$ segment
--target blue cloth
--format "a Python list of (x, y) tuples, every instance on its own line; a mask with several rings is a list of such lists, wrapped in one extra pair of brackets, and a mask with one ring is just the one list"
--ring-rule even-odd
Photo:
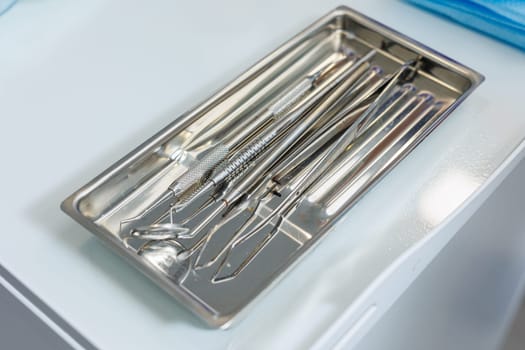
[(14, 4), (17, 1), (15, 0), (0, 0), (0, 15), (1, 15), (11, 8)]
[(448, 17), (464, 25), (475, 29), (514, 45), (525, 50), (525, 1), (513, 0), (459, 0), (455, 1), (451, 0), (407, 0), (410, 2)]

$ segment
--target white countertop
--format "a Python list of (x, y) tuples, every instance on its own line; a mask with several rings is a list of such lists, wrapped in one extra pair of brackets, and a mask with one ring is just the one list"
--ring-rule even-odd
[(0, 112), (3, 122), (0, 154), (3, 161), (1, 180), (3, 229), (1, 233), (0, 262), (99, 348), (106, 349), (171, 349), (175, 347), (235, 349), (251, 344), (263, 348), (303, 349), (318, 340), (322, 332), (339, 317), (344, 308), (359, 296), (381, 270), (384, 263), (425, 236), (486, 180), (525, 136), (525, 119), (522, 106), (525, 75), (525, 53), (399, 1), (350, 1), (345, 4), (481, 72), (487, 79), (455, 112), (350, 211), (343, 228), (331, 233), (315, 250), (274, 289), (266, 295), (238, 326), (228, 331), (211, 330), (59, 210), (60, 201), (197, 102), (201, 101), (283, 42), (340, 3), (335, 1), (266, 1), (263, 6), (255, 1), (198, 2), (168, 1), (51, 1), (21, 2), (0, 18)]

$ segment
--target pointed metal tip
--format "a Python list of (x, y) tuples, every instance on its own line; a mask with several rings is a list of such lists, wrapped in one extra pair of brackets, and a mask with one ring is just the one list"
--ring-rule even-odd
[(204, 240), (201, 246), (201, 248), (194, 262), (193, 267), (194, 270), (199, 270), (205, 267), (201, 264), (200, 263), (202, 256), (203, 250), (207, 244), (206, 240)]
[(186, 202), (181, 202), (174, 205), (172, 208), (175, 212), (179, 212), (183, 210), (189, 203), (189, 202), (184, 201)]
[(133, 237), (129, 236), (128, 237), (124, 237), (122, 240), (122, 242), (126, 249), (127, 248), (129, 249), (133, 247), (129, 244), (129, 240)]
[(232, 274), (224, 276), (219, 276), (215, 275), (211, 278), (211, 282), (214, 284), (217, 284), (229, 281), (234, 279), (236, 276), (235, 274)]
[(174, 198), (174, 192), (169, 189), (164, 192), (150, 205), (139, 214), (133, 217), (124, 219), (120, 222), (121, 228), (122, 230), (122, 226), (132, 222), (135, 221), (142, 219), (148, 215), (150, 213), (159, 207), (166, 201), (172, 198)]
[(203, 265), (197, 263), (199, 262), (195, 263), (193, 266), (193, 269), (196, 271), (204, 269), (207, 266)]
[(191, 252), (188, 250), (183, 250), (178, 253), (176, 257), (177, 261), (183, 261), (187, 259), (191, 256)]
[(193, 267), (195, 270), (199, 270), (204, 269), (210, 267), (214, 264), (215, 260), (211, 260), (203, 264), (200, 263), (200, 256), (199, 256), (196, 262)]

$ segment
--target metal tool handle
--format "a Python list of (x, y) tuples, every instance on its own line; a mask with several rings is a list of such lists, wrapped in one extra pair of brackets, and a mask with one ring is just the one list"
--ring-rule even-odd
[(177, 195), (186, 191), (192, 186), (201, 180), (206, 174), (214, 169), (219, 163), (225, 159), (228, 154), (229, 149), (226, 145), (218, 144), (199, 161), (196, 166), (192, 167), (176, 180), (170, 184), (168, 188), (176, 195)]
[(297, 85), (292, 89), (286, 93), (274, 103), (267, 109), (274, 115), (282, 115), (286, 113), (291, 107), (311, 89), (317, 79), (320, 75), (319, 71), (318, 73), (312, 75), (305, 78)]
[(279, 130), (274, 128), (271, 132), (262, 137), (256, 139), (247, 147), (229, 160), (227, 164), (212, 175), (211, 180), (216, 184), (232, 180), (243, 172), (250, 164), (257, 157), (268, 147), (278, 134)]

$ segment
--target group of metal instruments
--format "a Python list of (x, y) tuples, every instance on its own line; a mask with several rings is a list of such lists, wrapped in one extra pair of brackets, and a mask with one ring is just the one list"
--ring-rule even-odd
[[(177, 178), (142, 212), (121, 222), (121, 237), (125, 245), (143, 255), (160, 254), (172, 264), (196, 272), (209, 269), (211, 283), (224, 283), (238, 277), (278, 234), (299, 205), (307, 201), (324, 204), (336, 211), (339, 198), (349, 195), (351, 182), (364, 172), (371, 162), (367, 161), (387, 151), (392, 152), (403, 146), (403, 138), (416, 131), (418, 126), (437, 114), (444, 106), (431, 93), (418, 90), (412, 82), (418, 71), (419, 59), (401, 63), (395, 72), (386, 73), (380, 66), (372, 64), (377, 51), (373, 49), (359, 57), (353, 52), (346, 52), (327, 64), (321, 64), (268, 104), (264, 110), (233, 135), (208, 147), (188, 170)], [(205, 137), (197, 134), (188, 149), (205, 141)], [(240, 259), (231, 260), (232, 253), (241, 251)]]

